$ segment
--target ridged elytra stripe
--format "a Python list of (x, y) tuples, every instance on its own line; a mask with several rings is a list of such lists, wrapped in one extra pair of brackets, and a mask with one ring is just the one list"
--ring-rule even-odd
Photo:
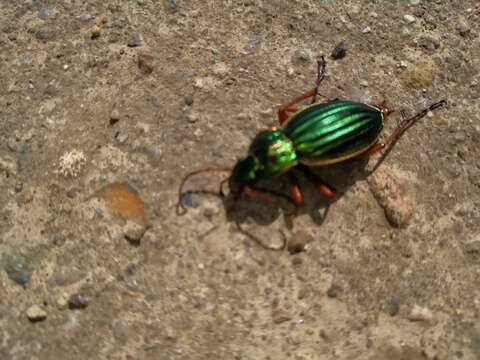
[(365, 104), (350, 102), (337, 101), (323, 104), (315, 104), (295, 114), (284, 126), (283, 131), (292, 142), (300, 162), (304, 161), (310, 164), (323, 164), (339, 162), (354, 156), (361, 151), (365, 150), (376, 142), (383, 127), (383, 115), (380, 110)]
[(359, 103), (349, 102), (334, 101), (332, 102), (319, 104), (315, 104), (293, 115), (291, 119), (289, 119), (284, 127), (284, 132), (291, 135), (292, 137), (296, 137), (306, 132), (310, 132), (312, 130), (310, 126), (312, 121), (321, 126), (325, 126), (344, 118), (353, 113), (363, 111), (371, 113), (374, 109), (367, 105)]
[(357, 122), (363, 120), (368, 119), (368, 114), (362, 112), (346, 116), (343, 121), (330, 121), (329, 125), (325, 126), (323, 121), (317, 123), (313, 126), (310, 127), (308, 132), (302, 132), (300, 136), (297, 137), (296, 143), (298, 144), (298, 148), (306, 142), (312, 141), (318, 141), (318, 138), (322, 136), (325, 137), (330, 133), (334, 133), (340, 134), (340, 130)]
[[(356, 150), (356, 145), (364, 145), (364, 140), (358, 141), (370, 131), (372, 130), (371, 124), (368, 124), (368, 120), (363, 121), (355, 124), (345, 128), (340, 131), (339, 132), (326, 137), (314, 145), (314, 149), (312, 153), (312, 157), (318, 157), (331, 151), (343, 147), (345, 152), (345, 147), (347, 147), (351, 150)], [(327, 137), (329, 141), (325, 141)]]

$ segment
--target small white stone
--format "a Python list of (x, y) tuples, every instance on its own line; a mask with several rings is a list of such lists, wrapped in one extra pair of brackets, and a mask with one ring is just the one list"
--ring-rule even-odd
[(58, 299), (56, 301), (56, 305), (59, 310), (64, 310), (68, 308), (68, 294), (64, 293), (62, 293)]
[(207, 303), (206, 307), (206, 311), (209, 312), (211, 312), (216, 309), (216, 304), (211, 303)]
[(205, 80), (202, 78), (195, 78), (194, 83), (194, 85), (192, 85), (196, 88), (201, 89), (205, 86)]
[(412, 309), (408, 317), (409, 321), (417, 321), (432, 322), (434, 319), (433, 312), (432, 314), (431, 310), (425, 307), (422, 307), (416, 304), (415, 304)]
[(367, 34), (365, 33), (369, 33), (371, 32), (371, 28), (369, 26), (365, 27), (362, 31), (362, 33)]
[(416, 5), (420, 4), (421, 0), (410, 0), (410, 4), (412, 5)]
[(415, 16), (409, 14), (405, 14), (403, 18), (404, 20), (407, 24), (411, 24), (415, 22), (416, 20)]
[(192, 113), (194, 112), (187, 114), (187, 118), (190, 123), (194, 123), (198, 121), (199, 119), (199, 115), (196, 113)]
[(69, 68), (69, 66), (70, 65), (67, 64), (63, 65), (63, 69), (66, 70), (70, 69)]

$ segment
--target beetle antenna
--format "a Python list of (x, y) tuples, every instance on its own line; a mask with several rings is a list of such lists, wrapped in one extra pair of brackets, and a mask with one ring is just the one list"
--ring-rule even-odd
[[(402, 129), (403, 131), (407, 129), (413, 125), (416, 121), (422, 118), (428, 114), (428, 112), (432, 111), (447, 104), (446, 100), (441, 100), (429, 106), (428, 108), (424, 109), (412, 117), (408, 119), (404, 119), (405, 125), (406, 125), (404, 129)], [(402, 117), (404, 116), (402, 113)]]
[(234, 170), (231, 168), (203, 168), (205, 169), (200, 169), (189, 173), (183, 178), (179, 188), (178, 197), (178, 201), (176, 211), (178, 216), (184, 215), (187, 211), (187, 209), (183, 203), (183, 198), (182, 200), (183, 192), (183, 188), (187, 180), (192, 177), (198, 174), (208, 172), (231, 172)]

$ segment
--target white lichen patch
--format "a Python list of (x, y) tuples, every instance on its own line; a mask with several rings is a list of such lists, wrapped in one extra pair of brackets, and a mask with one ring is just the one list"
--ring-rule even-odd
[(77, 177), (80, 173), (82, 169), (86, 164), (86, 158), (83, 152), (75, 149), (74, 150), (64, 153), (60, 158), (57, 172), (65, 177)]

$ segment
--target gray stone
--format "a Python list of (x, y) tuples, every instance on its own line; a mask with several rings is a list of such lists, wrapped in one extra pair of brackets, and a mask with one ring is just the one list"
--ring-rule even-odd
[(141, 39), (139, 34), (137, 33), (132, 33), (128, 36), (127, 45), (129, 47), (139, 47), (141, 44)]
[(191, 106), (193, 104), (194, 100), (193, 96), (189, 95), (187, 95), (184, 97), (184, 101), (186, 105)]
[(403, 18), (404, 20), (407, 24), (411, 24), (415, 22), (416, 20), (415, 16), (414, 16), (410, 14), (405, 14)]
[(80, 281), (85, 278), (86, 274), (80, 270), (76, 268), (63, 268), (53, 273), (49, 279), (49, 282), (58, 286), (66, 286), (71, 285)]
[(38, 13), (39, 18), (43, 20), (47, 20), (48, 18), (52, 16), (52, 9), (48, 7), (42, 7), (44, 8), (40, 9), (39, 14)]
[(261, 40), (260, 38), (257, 38), (250, 40), (245, 47), (244, 50), (247, 53), (252, 53), (257, 51), (261, 46)]
[(336, 45), (331, 54), (331, 57), (334, 59), (340, 59), (345, 57), (347, 48), (344, 42), (341, 42)]
[(87, 307), (88, 305), (88, 301), (84, 295), (77, 293), (72, 295), (71, 295), (68, 300), (68, 307), (71, 309), (83, 309)]
[(31, 277), (31, 271), (26, 257), (18, 252), (13, 253), (5, 256), (4, 261), (4, 268), (9, 278), (15, 282), (20, 285), (26, 285), (30, 281)]
[(310, 62), (312, 60), (308, 51), (304, 49), (299, 49), (294, 52), (292, 62), (295, 64), (306, 64)]

